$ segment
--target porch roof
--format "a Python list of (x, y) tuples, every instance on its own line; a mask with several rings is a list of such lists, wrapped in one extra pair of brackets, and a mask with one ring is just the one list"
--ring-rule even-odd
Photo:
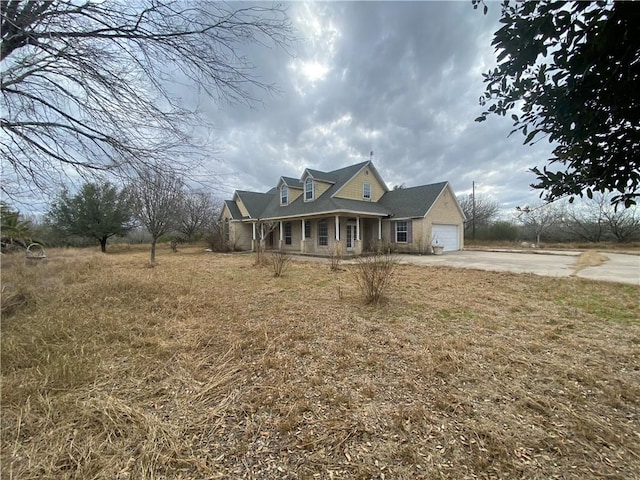
[(261, 215), (261, 219), (282, 219), (294, 217), (315, 216), (325, 214), (334, 214), (369, 215), (379, 217), (385, 217), (389, 216), (391, 212), (387, 207), (383, 206), (378, 203), (338, 198), (333, 198), (327, 195), (323, 195), (314, 201), (310, 202), (304, 202), (303, 196), (298, 197), (295, 201), (286, 206), (280, 206), (280, 200), (277, 195), (269, 199), (269, 202)]

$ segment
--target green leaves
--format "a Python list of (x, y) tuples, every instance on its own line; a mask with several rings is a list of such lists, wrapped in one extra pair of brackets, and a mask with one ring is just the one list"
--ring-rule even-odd
[(640, 6), (631, 2), (504, 2), (500, 27), (495, 33), (492, 44), (495, 48), (498, 67), (484, 74), (486, 90), (481, 102), (487, 108), (475, 121), (482, 122), (491, 114), (504, 116), (518, 104), (521, 115), (511, 115), (515, 128), (510, 134), (520, 130), (524, 137), (524, 144), (532, 145), (537, 137), (549, 139), (553, 144), (553, 151), (546, 163), (559, 166), (557, 173), (537, 168), (532, 170), (539, 178), (534, 188), (544, 189), (549, 201), (567, 195), (591, 195), (595, 192), (617, 191), (615, 201), (626, 206), (632, 205), (640, 194), (640, 64)]
[(126, 192), (108, 183), (85, 183), (76, 195), (70, 196), (67, 191), (63, 191), (49, 209), (47, 216), (48, 221), (54, 229), (67, 236), (81, 236), (93, 238), (99, 241), (104, 251), (106, 239), (112, 236), (125, 234), (133, 225), (131, 219), (132, 217)]

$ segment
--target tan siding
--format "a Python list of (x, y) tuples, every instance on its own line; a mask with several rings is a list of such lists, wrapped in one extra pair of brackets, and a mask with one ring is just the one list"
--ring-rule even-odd
[(236, 203), (243, 217), (248, 217), (250, 216), (248, 211), (241, 199), (238, 197), (236, 201)]
[(235, 250), (246, 251), (251, 250), (252, 240), (252, 226), (251, 224), (235, 221), (231, 221), (229, 227), (229, 247)]
[(404, 253), (426, 253), (429, 243), (428, 238), (425, 232), (425, 220), (421, 218), (419, 219), (408, 219), (407, 222), (411, 222), (411, 226), (412, 232), (411, 236), (412, 242), (404, 243), (395, 243), (395, 238), (392, 238), (391, 229), (392, 221), (383, 221), (382, 226), (382, 242), (384, 246), (390, 246), (393, 251)]
[[(292, 239), (291, 245), (286, 245), (285, 241), (284, 230), (283, 232), (283, 249), (287, 251), (296, 251), (296, 252), (300, 250), (301, 232), (301, 224), (300, 220), (290, 220), (291, 225)], [(278, 242), (280, 238), (280, 234), (279, 227), (274, 231), (277, 236)], [(282, 224), (284, 229), (284, 225), (288, 222), (283, 222)]]
[(459, 236), (458, 240), (461, 250), (464, 246), (464, 226), (463, 217), (457, 205), (457, 202), (449, 186), (438, 199), (426, 217), (412, 220), (412, 243), (405, 244), (391, 243), (391, 228), (392, 220), (383, 220), (382, 225), (382, 241), (383, 247), (390, 247), (395, 251), (406, 253), (428, 253), (431, 242), (432, 224), (458, 225)]
[(240, 250), (242, 251), (251, 250), (252, 230), (251, 224), (247, 224), (236, 220), (235, 221), (231, 219), (231, 214), (226, 204), (224, 205), (221, 216), (222, 221), (229, 220), (229, 238), (228, 247), (234, 250)]
[(227, 219), (231, 219), (231, 214), (228, 207), (226, 203), (225, 203), (223, 207), (222, 211), (220, 215), (220, 219), (223, 221)]
[(464, 245), (464, 221), (461, 213), (457, 206), (457, 201), (448, 187), (438, 199), (435, 204), (426, 216), (425, 229), (425, 233), (430, 242), (432, 234), (431, 231), (431, 224), (458, 225), (458, 242), (461, 250)]
[(302, 195), (303, 191), (299, 189), (297, 189), (289, 188), (289, 205)]
[[(363, 183), (371, 183), (371, 201), (376, 202), (381, 198), (385, 190), (371, 169), (367, 167), (362, 170), (352, 179), (343, 186), (334, 197), (358, 200), (363, 200)], [(370, 172), (367, 176), (366, 172)]]
[(461, 214), (456, 205), (456, 201), (453, 197), (449, 189), (447, 188), (438, 199), (430, 211), (427, 217), (432, 223), (451, 224), (461, 224), (463, 221)]
[(332, 185), (333, 184), (318, 181), (314, 179), (314, 191), (315, 199), (319, 198), (322, 194), (328, 190)]

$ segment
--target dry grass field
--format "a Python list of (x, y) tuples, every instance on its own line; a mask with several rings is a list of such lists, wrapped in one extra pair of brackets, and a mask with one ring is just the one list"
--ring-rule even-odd
[(640, 307), (638, 287), (588, 281), (457, 269), (399, 266), (387, 299), (381, 306), (364, 306), (348, 267), (333, 273), (325, 264), (293, 262), (282, 278), (274, 278), (268, 267), (255, 267), (251, 256), (204, 253), (201, 248), (184, 248), (174, 254), (162, 246), (156, 268), (148, 268), (148, 250), (122, 247), (103, 256), (90, 250), (55, 250), (36, 265), (24, 265), (23, 257), (2, 257), (1, 470), (3, 479), (517, 479), (640, 479)]

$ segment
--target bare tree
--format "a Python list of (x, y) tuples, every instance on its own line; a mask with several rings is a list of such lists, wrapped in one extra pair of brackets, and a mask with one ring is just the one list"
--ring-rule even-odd
[(256, 265), (262, 266), (265, 260), (264, 258), (264, 254), (266, 247), (266, 241), (269, 236), (275, 229), (279, 225), (278, 222), (274, 222), (258, 219), (255, 228), (259, 239), (259, 243), (258, 247), (256, 251)]
[(564, 221), (564, 226), (571, 236), (579, 240), (590, 242), (598, 242), (604, 239), (606, 232), (606, 221), (604, 213), (607, 207), (608, 202), (605, 195), (601, 194), (595, 194), (590, 198), (584, 198), (579, 201), (573, 202), (566, 206)]
[(204, 191), (188, 192), (184, 197), (180, 206), (180, 216), (179, 220), (178, 231), (184, 238), (187, 242), (193, 242), (206, 232), (210, 230), (217, 221), (219, 210), (219, 202), (215, 202), (210, 193)]
[(609, 205), (603, 213), (604, 218), (607, 223), (609, 233), (617, 242), (628, 242), (640, 239), (640, 217), (637, 206), (633, 206), (625, 209), (619, 206), (617, 209)]
[(150, 264), (154, 266), (157, 240), (163, 235), (175, 230), (179, 222), (180, 207), (185, 193), (184, 181), (177, 175), (166, 175), (153, 169), (140, 172), (138, 179), (130, 185), (130, 191), (134, 214), (139, 221), (148, 231), (152, 238), (150, 257)]
[(465, 233), (469, 232), (475, 224), (475, 228), (481, 228), (489, 226), (497, 217), (499, 211), (499, 207), (498, 203), (488, 198), (481, 195), (475, 195), (475, 206), (474, 203), (474, 196), (470, 194), (458, 198), (458, 202), (466, 217)]
[(538, 205), (520, 207), (516, 207), (516, 216), (526, 229), (533, 233), (535, 243), (539, 245), (541, 235), (557, 224), (561, 222), (563, 215), (563, 208), (560, 204), (548, 203), (543, 203)]
[(84, 0), (2, 0), (1, 5), (0, 38), (0, 88), (2, 93), (0, 124), (3, 133), (0, 144), (3, 172), (2, 191), (9, 196), (20, 196), (19, 190), (24, 187), (45, 190), (71, 174), (89, 175), (97, 173), (130, 174), (153, 167), (165, 172), (159, 159), (172, 158), (171, 169), (182, 168), (182, 173), (208, 153), (195, 143), (195, 128), (201, 128), (205, 123), (195, 108), (189, 109), (175, 93), (177, 87), (190, 84), (197, 93), (203, 92), (216, 100), (254, 103), (256, 91), (273, 89), (252, 75), (253, 65), (240, 52), (240, 47), (249, 43), (287, 47), (292, 40), (290, 23), (280, 6), (252, 6), (193, 0), (111, 0), (107, 2)]

